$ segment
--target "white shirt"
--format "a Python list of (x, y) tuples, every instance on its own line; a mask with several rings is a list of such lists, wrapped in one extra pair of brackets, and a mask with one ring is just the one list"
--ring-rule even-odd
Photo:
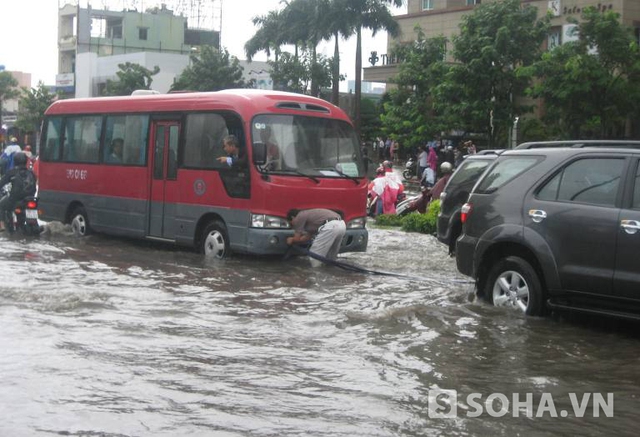
[(22, 150), (20, 146), (16, 144), (10, 144), (12, 145), (8, 145), (4, 150), (4, 153), (8, 156), (16, 152), (21, 152)]

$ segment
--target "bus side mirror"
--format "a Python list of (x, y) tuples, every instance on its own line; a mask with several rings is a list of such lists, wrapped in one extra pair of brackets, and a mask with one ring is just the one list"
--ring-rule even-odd
[(253, 163), (257, 165), (262, 165), (266, 164), (267, 158), (267, 148), (265, 143), (261, 142), (253, 142)]

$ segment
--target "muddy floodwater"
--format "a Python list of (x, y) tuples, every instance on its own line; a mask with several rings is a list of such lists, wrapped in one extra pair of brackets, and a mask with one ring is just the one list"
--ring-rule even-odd
[(0, 436), (468, 436), (637, 435), (640, 388), (640, 336), (636, 326), (603, 320), (559, 316), (531, 318), (489, 306), (474, 297), (473, 286), (455, 270), (455, 262), (432, 236), (372, 228), (368, 253), (342, 254), (341, 260), (379, 271), (391, 272), (405, 276), (372, 275), (328, 267), (312, 270), (307, 260), (234, 256), (214, 263), (189, 250), (96, 235), (78, 239), (56, 223), (41, 239), (27, 240), (0, 236)]

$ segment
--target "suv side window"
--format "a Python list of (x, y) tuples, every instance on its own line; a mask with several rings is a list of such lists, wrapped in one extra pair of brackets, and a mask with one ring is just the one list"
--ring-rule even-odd
[(639, 162), (637, 169), (635, 177), (634, 185), (633, 198), (632, 208), (635, 209), (640, 209), (640, 164)]
[(488, 174), (483, 178), (476, 189), (476, 192), (485, 194), (493, 192), (529, 169), (542, 160), (542, 157), (536, 156), (510, 156), (500, 160), (490, 169)]
[(467, 161), (466, 164), (463, 162), (462, 166), (456, 172), (453, 176), (449, 184), (452, 186), (464, 183), (473, 180), (477, 180), (477, 179), (492, 161), (483, 159), (484, 160), (475, 160)]
[(614, 158), (591, 158), (574, 161), (564, 168), (540, 189), (537, 196), (539, 200), (552, 200), (593, 204), (607, 206), (614, 206), (624, 164), (624, 159)]

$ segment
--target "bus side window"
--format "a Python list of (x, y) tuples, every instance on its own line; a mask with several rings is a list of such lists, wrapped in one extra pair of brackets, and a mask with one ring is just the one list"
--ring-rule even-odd
[(209, 168), (218, 169), (223, 167), (217, 158), (225, 155), (223, 148), (223, 138), (232, 132), (228, 124), (230, 119), (238, 119), (237, 115), (222, 112), (220, 113), (191, 113), (186, 116), (185, 136), (185, 142), (184, 149), (182, 153), (182, 166), (190, 168)]
[[(106, 132), (104, 140), (103, 153), (103, 162), (107, 163), (133, 165), (144, 165), (146, 156), (146, 144), (148, 136), (149, 119), (149, 115), (127, 115), (125, 116), (108, 116), (106, 122)], [(120, 161), (111, 158), (112, 151), (111, 146), (113, 139), (122, 139), (123, 143), (122, 157)]]

